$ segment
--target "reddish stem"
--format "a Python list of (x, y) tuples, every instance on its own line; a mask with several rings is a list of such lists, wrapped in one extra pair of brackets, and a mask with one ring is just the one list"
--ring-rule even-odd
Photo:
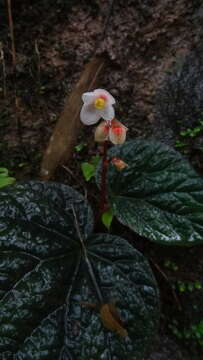
[(108, 209), (107, 189), (107, 173), (109, 162), (108, 158), (107, 157), (108, 142), (106, 141), (105, 140), (103, 147), (103, 154), (102, 163), (101, 182), (101, 193), (100, 208), (100, 212), (101, 214), (106, 211), (107, 207)]

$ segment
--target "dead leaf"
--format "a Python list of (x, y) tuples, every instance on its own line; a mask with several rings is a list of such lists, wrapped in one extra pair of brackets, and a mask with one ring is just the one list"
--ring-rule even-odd
[(103, 304), (100, 309), (100, 313), (102, 322), (105, 327), (113, 331), (116, 331), (121, 337), (125, 337), (128, 336), (128, 333), (126, 329), (124, 328), (119, 316), (118, 312), (114, 304)]
[(42, 180), (48, 180), (53, 175), (55, 170), (58, 165), (66, 162), (70, 157), (72, 153), (73, 148), (76, 142), (78, 133), (83, 124), (80, 121), (79, 116), (82, 104), (81, 96), (85, 92), (92, 90), (97, 87), (99, 75), (103, 72), (106, 61), (103, 57), (95, 57), (87, 64), (81, 76), (72, 93), (68, 98), (65, 105), (64, 110), (59, 119), (54, 130), (53, 134), (50, 139), (48, 147), (44, 154), (41, 166), (41, 170), (40, 172)]

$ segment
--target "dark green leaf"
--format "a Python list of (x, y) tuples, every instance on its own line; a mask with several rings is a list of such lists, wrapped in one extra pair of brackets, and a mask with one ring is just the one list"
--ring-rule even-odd
[[(121, 360), (127, 355), (129, 359), (141, 360), (147, 351), (158, 322), (159, 310), (157, 287), (149, 266), (143, 256), (134, 249), (123, 239), (105, 234), (92, 234), (93, 226), (93, 215), (86, 201), (76, 191), (64, 185), (39, 182), (31, 182), (10, 187), (0, 193), (0, 326), (0, 357), (4, 360), (65, 360), (110, 359)], [(123, 339), (116, 333), (105, 328), (100, 319), (99, 306), (103, 303), (115, 303), (124, 327), (128, 332), (129, 337)], [(95, 304), (96, 308), (82, 306), (81, 302)]]
[(111, 148), (108, 154), (111, 157), (118, 157), (125, 161), (128, 165), (121, 173), (117, 172), (114, 166), (110, 165), (108, 174), (109, 192), (109, 200), (115, 215), (119, 221), (141, 235), (145, 236), (154, 241), (165, 244), (184, 245), (192, 245), (203, 242), (203, 181), (190, 166), (188, 162), (183, 159), (180, 154), (167, 146), (160, 143), (142, 140), (128, 142), (123, 145)]
[[(88, 359), (96, 360), (105, 359), (123, 360), (126, 356), (128, 360), (134, 359), (141, 360), (147, 352), (151, 336), (155, 332), (159, 317), (158, 312), (159, 305), (157, 300), (158, 296), (156, 286), (148, 265), (141, 254), (134, 249), (124, 240), (118, 237), (105, 234), (98, 234), (89, 239), (89, 244), (87, 248), (87, 253), (97, 285), (102, 297), (102, 302), (107, 303), (114, 303), (118, 311), (124, 327), (128, 332), (128, 338), (123, 338), (116, 333), (105, 328), (101, 321), (98, 310), (93, 309), (86, 306), (81, 306), (80, 301), (99, 305), (100, 299), (95, 287), (90, 286), (92, 280), (85, 261), (80, 270), (87, 274), (73, 291), (71, 304), (68, 310), (67, 334), (68, 334), (67, 348), (71, 355), (75, 355), (75, 359), (85, 360)], [(74, 334), (74, 327), (78, 328)]]

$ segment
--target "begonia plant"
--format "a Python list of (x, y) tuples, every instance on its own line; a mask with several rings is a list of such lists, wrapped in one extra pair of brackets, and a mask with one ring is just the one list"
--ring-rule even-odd
[[(185, 245), (191, 245), (203, 242), (203, 181), (190, 166), (188, 162), (177, 152), (173, 149), (163, 144), (149, 140), (134, 140), (125, 142), (127, 127), (114, 118), (106, 120), (102, 120), (95, 130), (95, 141), (103, 142), (103, 158), (97, 173), (97, 182), (101, 190), (101, 194), (100, 209), (101, 213), (111, 210), (110, 214), (113, 214), (122, 223), (141, 235), (147, 237), (153, 241), (164, 244)], [(102, 91), (110, 96), (104, 89), (94, 90), (91, 94), (97, 94), (101, 99), (103, 95)], [(108, 140), (116, 146), (112, 147), (107, 154)], [(92, 98), (91, 106), (94, 106), (95, 98)], [(83, 108), (83, 117), (86, 110)], [(98, 115), (97, 123), (100, 119)]]
[[(100, 190), (100, 205), (95, 216), (87, 200), (73, 188), (57, 183), (34, 181), (11, 185), (0, 191), (0, 268), (1, 272), (0, 291), (0, 357), (5, 360), (13, 359), (18, 360), (66, 360), (70, 359), (85, 360), (124, 360), (142, 360), (148, 358), (158, 326), (160, 313), (159, 293), (155, 279), (146, 258), (124, 239), (112, 233), (114, 228), (110, 223), (109, 216), (115, 216), (119, 222), (153, 241), (169, 245), (191, 245), (202, 243), (203, 231), (203, 181), (183, 158), (172, 149), (160, 143), (141, 139), (126, 141), (127, 127), (115, 118), (115, 100), (107, 90), (97, 89), (90, 92), (84, 93), (82, 97), (81, 121), (86, 125), (96, 125), (94, 136), (96, 141), (103, 145), (102, 159), (98, 165), (96, 180)], [(99, 234), (94, 224), (99, 215), (109, 230)]]

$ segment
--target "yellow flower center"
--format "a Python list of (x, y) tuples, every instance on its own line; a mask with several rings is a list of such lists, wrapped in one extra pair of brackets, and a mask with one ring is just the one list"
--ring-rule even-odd
[(100, 97), (98, 98), (94, 101), (94, 107), (99, 110), (103, 110), (104, 109), (106, 104), (106, 100)]

